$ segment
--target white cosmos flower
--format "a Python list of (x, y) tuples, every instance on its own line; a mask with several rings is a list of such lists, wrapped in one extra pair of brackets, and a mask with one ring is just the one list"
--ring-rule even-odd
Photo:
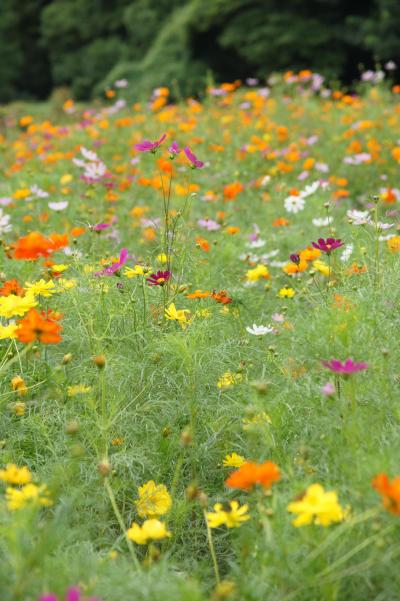
[(306, 186), (304, 190), (300, 192), (300, 197), (305, 198), (315, 193), (316, 191), (320, 186), (320, 182), (317, 180), (311, 184)]
[(248, 326), (246, 328), (247, 332), (250, 334), (257, 336), (263, 336), (270, 333), (274, 333), (275, 329), (270, 325), (266, 326), (260, 325), (259, 326), (254, 323), (252, 328)]
[(3, 211), (0, 207), (0, 235), (11, 231), (12, 229), (12, 225), (8, 222), (10, 222), (10, 216), (3, 213)]
[(60, 201), (58, 202), (50, 202), (48, 203), (48, 207), (52, 210), (57, 211), (61, 211), (67, 208), (69, 203), (67, 202), (69, 201)]
[(386, 230), (391, 228), (395, 224), (391, 223), (393, 224), (388, 223), (378, 222), (377, 225), (377, 229), (382, 230)]
[(284, 200), (284, 206), (285, 208), (288, 213), (297, 213), (303, 210), (305, 205), (305, 200), (300, 196), (291, 195)]
[(371, 218), (369, 212), (370, 211), (348, 210), (346, 214), (349, 221), (351, 223), (354, 225), (364, 225), (368, 223), (371, 223)]
[(30, 189), (31, 191), (36, 197), (41, 198), (45, 198), (49, 196), (49, 194), (45, 191), (40, 188), (35, 183)]
[(346, 262), (350, 257), (353, 251), (353, 244), (348, 244), (346, 245), (345, 245), (344, 249), (340, 257), (341, 261)]
[(333, 218), (331, 216), (327, 216), (327, 217), (320, 218), (316, 218), (312, 219), (312, 222), (314, 226), (319, 227), (324, 227), (328, 226), (333, 222)]
[(265, 246), (266, 242), (265, 240), (259, 239), (258, 240), (254, 240), (247, 243), (246, 246), (246, 247), (251, 248), (260, 248), (264, 246)]
[(80, 151), (83, 156), (83, 157), (89, 161), (99, 161), (99, 159), (97, 155), (94, 151), (91, 151), (82, 146), (80, 149)]
[(96, 162), (94, 163), (90, 163), (85, 165), (85, 170), (84, 175), (85, 177), (93, 180), (97, 180), (102, 178), (105, 174), (107, 169), (104, 163), (100, 162)]

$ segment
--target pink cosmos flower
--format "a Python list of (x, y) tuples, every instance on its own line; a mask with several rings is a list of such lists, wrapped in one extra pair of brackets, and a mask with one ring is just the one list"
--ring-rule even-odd
[(201, 219), (199, 220), (198, 221), (198, 225), (203, 228), (208, 230), (209, 231), (216, 231), (220, 229), (221, 227), (218, 223), (210, 219)]
[(334, 384), (332, 382), (328, 382), (321, 388), (321, 392), (326, 396), (330, 396), (334, 395), (336, 391), (335, 388)]
[(312, 246), (317, 249), (329, 255), (332, 251), (340, 247), (344, 244), (341, 239), (328, 238), (326, 239), (320, 238), (317, 243), (312, 241)]
[[(66, 592), (65, 601), (83, 601), (78, 587), (70, 587)], [(51, 593), (45, 594), (40, 597), (38, 601), (60, 601), (56, 594)], [(92, 597), (86, 601), (100, 601), (96, 598)]]
[(175, 141), (169, 146), (168, 150), (172, 158), (180, 153), (181, 151), (177, 142)]
[(109, 224), (104, 223), (100, 223), (95, 225), (90, 229), (97, 232), (102, 231), (112, 226)]
[(166, 138), (166, 134), (163, 134), (160, 138), (159, 140), (153, 142), (149, 140), (144, 140), (134, 146), (135, 150), (137, 150), (141, 152), (150, 152), (155, 153), (155, 152)]
[(118, 261), (114, 263), (110, 266), (100, 271), (95, 273), (94, 276), (98, 277), (105, 276), (112, 276), (125, 264), (128, 259), (128, 248), (122, 248), (120, 252), (120, 256)]
[(156, 286), (164, 286), (165, 283), (171, 278), (172, 274), (170, 271), (158, 271), (157, 273), (153, 274), (152, 274), (145, 280), (147, 281), (149, 285)]
[(200, 168), (204, 167), (204, 162), (200, 161), (191, 151), (189, 147), (184, 147), (184, 152), (186, 156), (191, 163), (194, 168)]
[(327, 368), (334, 372), (334, 373), (347, 375), (361, 371), (367, 369), (368, 367), (367, 363), (363, 362), (355, 363), (350, 357), (343, 363), (337, 359), (333, 359), (329, 361), (322, 361), (322, 364)]

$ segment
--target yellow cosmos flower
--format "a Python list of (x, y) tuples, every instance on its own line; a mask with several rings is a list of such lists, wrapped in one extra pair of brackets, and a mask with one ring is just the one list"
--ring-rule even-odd
[(32, 283), (26, 282), (25, 287), (27, 288), (28, 294), (31, 294), (35, 296), (41, 296), (45, 298), (49, 298), (56, 293), (56, 288), (54, 282), (50, 280), (46, 282), (44, 279), (41, 279), (36, 282)]
[(26, 386), (25, 382), (21, 376), (16, 376), (12, 378), (11, 383), (13, 391), (17, 391), (18, 395), (20, 396), (24, 396), (27, 392), (28, 388)]
[(8, 509), (13, 510), (17, 510), (22, 509), (28, 506), (48, 506), (52, 505), (46, 486), (44, 485), (39, 486), (31, 483), (29, 483), (18, 489), (7, 487), (5, 496)]
[(24, 466), (20, 468), (13, 464), (7, 464), (5, 469), (0, 470), (0, 480), (9, 484), (18, 485), (24, 485), (30, 483), (32, 479), (32, 476), (28, 468), (29, 467)]
[(234, 452), (229, 455), (229, 454), (226, 455), (223, 461), (223, 466), (227, 467), (231, 467), (238, 468), (242, 466), (245, 461), (244, 457), (240, 456)]
[(176, 309), (175, 304), (171, 303), (169, 307), (165, 309), (165, 317), (167, 320), (176, 321), (180, 324), (182, 328), (185, 328), (188, 322), (188, 319), (186, 314), (191, 312), (189, 310), (181, 309), (180, 310)]
[(284, 287), (279, 290), (278, 295), (281, 298), (293, 298), (295, 294), (295, 290), (292, 288)]
[(138, 488), (139, 498), (135, 503), (139, 517), (150, 517), (150, 518), (166, 514), (170, 509), (172, 505), (172, 500), (165, 485), (161, 484), (156, 484), (152, 479)]
[(246, 278), (248, 282), (257, 282), (260, 278), (269, 279), (269, 275), (268, 268), (264, 265), (260, 264), (255, 267), (256, 268), (251, 269), (246, 272)]
[(79, 384), (77, 385), (68, 386), (67, 389), (67, 395), (69, 396), (73, 396), (90, 392), (92, 390), (91, 386), (87, 386), (83, 384)]
[(73, 288), (77, 286), (77, 280), (73, 279), (59, 278), (57, 281), (58, 287), (59, 285), (60, 290), (68, 290)]
[(60, 178), (60, 182), (63, 186), (71, 182), (72, 180), (72, 175), (70, 174), (65, 174)]
[(301, 499), (290, 503), (287, 508), (289, 512), (294, 513), (298, 515), (293, 522), (294, 526), (299, 527), (314, 523), (325, 527), (335, 523), (342, 522), (346, 517), (348, 510), (344, 510), (340, 505), (338, 501), (337, 493), (333, 491), (326, 492), (320, 484), (310, 485)]
[(332, 271), (326, 263), (320, 260), (315, 260), (312, 265), (314, 266), (312, 267), (321, 273), (321, 274), (325, 276), (329, 276), (330, 275)]
[(218, 388), (227, 388), (235, 384), (236, 384), (240, 383), (243, 379), (243, 378), (242, 374), (238, 373), (233, 373), (229, 371), (223, 374), (219, 379), (217, 383)]
[(224, 524), (228, 528), (235, 528), (240, 527), (242, 523), (250, 519), (250, 515), (248, 515), (248, 506), (247, 504), (240, 507), (238, 501), (230, 501), (229, 504), (222, 505), (221, 503), (214, 504), (214, 513), (210, 512), (206, 513), (207, 522), (210, 528), (216, 528)]
[(59, 273), (61, 273), (70, 268), (68, 267), (70, 266), (63, 264), (57, 264), (51, 266), (51, 271)]
[(18, 327), (15, 323), (11, 323), (6, 326), (2, 325), (0, 325), (0, 340), (7, 339), (7, 338), (14, 339), (16, 338), (17, 334)]
[(168, 259), (167, 255), (164, 253), (160, 253), (156, 258), (158, 263), (163, 264), (167, 263)]
[(9, 318), (15, 316), (22, 316), (38, 304), (33, 295), (28, 293), (25, 297), (20, 297), (12, 294), (5, 297), (0, 297), (0, 316), (2, 317)]
[(127, 530), (127, 537), (138, 544), (143, 545), (153, 540), (160, 540), (171, 536), (171, 532), (168, 531), (164, 523), (163, 523), (157, 519), (148, 519), (140, 526), (133, 522), (131, 528)]
[(129, 278), (132, 278), (140, 276), (144, 276), (148, 274), (151, 270), (149, 267), (144, 267), (140, 265), (135, 265), (134, 268), (126, 267), (124, 271), (124, 275)]

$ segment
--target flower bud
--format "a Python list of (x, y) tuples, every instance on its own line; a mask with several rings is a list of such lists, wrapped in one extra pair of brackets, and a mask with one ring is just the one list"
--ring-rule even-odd
[(102, 369), (104, 368), (106, 363), (106, 357), (105, 359), (104, 355), (97, 355), (92, 358), (93, 363), (100, 369)]
[(65, 428), (65, 432), (70, 435), (74, 434), (78, 432), (80, 427), (78, 420), (71, 420), (66, 424)]
[(187, 447), (191, 445), (193, 441), (193, 438), (192, 433), (189, 428), (186, 428), (182, 431), (181, 436), (181, 442), (182, 446)]
[(99, 473), (102, 477), (107, 477), (110, 475), (111, 471), (111, 465), (108, 459), (104, 459), (98, 463), (97, 468), (97, 469)]
[(66, 353), (68, 354), (64, 355), (62, 362), (63, 365), (65, 365), (71, 362), (73, 358), (73, 355), (70, 353)]

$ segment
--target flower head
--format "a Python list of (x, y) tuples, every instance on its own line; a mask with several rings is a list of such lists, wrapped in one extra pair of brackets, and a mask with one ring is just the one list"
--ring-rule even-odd
[(5, 494), (8, 509), (13, 510), (18, 510), (30, 506), (50, 506), (52, 503), (48, 495), (47, 487), (44, 485), (39, 486), (30, 482), (18, 489), (10, 487), (6, 489), (6, 496)]
[(322, 364), (327, 368), (336, 373), (341, 374), (348, 375), (360, 371), (364, 370), (368, 368), (368, 364), (364, 362), (355, 363), (350, 357), (349, 359), (342, 363), (340, 360), (334, 359), (327, 361), (323, 361)]
[(381, 494), (384, 507), (390, 512), (397, 515), (400, 515), (400, 475), (390, 480), (386, 473), (381, 473), (376, 475), (372, 482), (372, 485), (375, 490)]
[(45, 298), (51, 297), (56, 291), (54, 281), (50, 280), (46, 282), (43, 278), (33, 283), (25, 282), (26, 291), (34, 296), (41, 296)]
[(280, 472), (278, 466), (271, 461), (267, 461), (261, 464), (254, 463), (249, 461), (244, 463), (241, 467), (230, 475), (225, 482), (228, 487), (233, 488), (238, 488), (244, 490), (251, 490), (256, 484), (260, 484), (264, 488), (270, 488), (272, 484), (280, 479)]
[(143, 545), (148, 543), (153, 540), (160, 540), (171, 536), (171, 532), (168, 531), (164, 523), (156, 519), (150, 519), (145, 521), (141, 526), (133, 522), (131, 528), (127, 530), (127, 537), (138, 544)]
[(32, 479), (32, 475), (28, 468), (29, 467), (24, 466), (20, 468), (13, 464), (7, 464), (5, 469), (0, 470), (0, 480), (9, 484), (16, 485), (24, 485), (30, 483)]
[(96, 277), (103, 276), (111, 276), (118, 272), (121, 267), (127, 262), (128, 258), (128, 248), (122, 248), (120, 252), (119, 261), (115, 262), (110, 266), (94, 274)]
[(203, 162), (196, 157), (194, 153), (192, 153), (189, 147), (184, 147), (184, 152), (186, 156), (190, 162), (193, 168), (200, 168), (204, 167), (204, 162)]
[(172, 273), (169, 271), (158, 271), (154, 274), (152, 274), (145, 280), (147, 281), (149, 285), (158, 286), (164, 286), (167, 281), (172, 277)]
[(22, 316), (38, 304), (33, 295), (27, 295), (23, 297), (12, 295), (0, 297), (0, 316), (2, 317), (9, 318), (15, 316)]
[(340, 247), (344, 244), (341, 239), (328, 238), (326, 239), (321, 238), (316, 242), (312, 242), (312, 246), (317, 249), (329, 255), (334, 250)]
[(223, 466), (226, 467), (231, 467), (238, 468), (242, 466), (245, 462), (245, 458), (241, 456), (234, 452), (233, 453), (226, 455), (223, 461)]
[(228, 528), (235, 528), (240, 527), (242, 523), (250, 519), (250, 515), (248, 515), (248, 505), (244, 505), (240, 508), (238, 501), (231, 501), (223, 505), (220, 503), (214, 504), (214, 513), (209, 511), (206, 515), (207, 521), (210, 528), (216, 528), (224, 524)]
[(44, 344), (55, 344), (61, 341), (60, 331), (63, 327), (48, 317), (43, 317), (34, 309), (30, 309), (30, 310), (26, 317), (19, 322), (18, 325), (17, 337), (20, 342), (29, 343), (37, 340)]
[(176, 321), (180, 324), (182, 328), (185, 328), (188, 322), (187, 313), (190, 313), (190, 311), (185, 309), (176, 309), (175, 304), (171, 303), (168, 308), (165, 309), (165, 317), (167, 320)]
[(156, 151), (162, 143), (166, 138), (166, 134), (163, 134), (159, 139), (153, 142), (149, 140), (143, 140), (142, 142), (138, 143), (134, 146), (135, 150), (139, 151), (140, 152), (150, 152), (155, 153)]
[(148, 517), (152, 518), (158, 516), (166, 514), (170, 509), (172, 505), (172, 500), (165, 485), (161, 484), (156, 484), (152, 479), (138, 488), (139, 498), (135, 503), (139, 517)]
[(289, 512), (297, 514), (297, 516), (293, 522), (294, 526), (298, 527), (314, 523), (317, 525), (326, 526), (343, 521), (346, 516), (346, 511), (340, 506), (336, 492), (332, 491), (328, 492), (319, 484), (312, 484), (299, 499), (289, 503), (288, 508)]
[(250, 334), (257, 336), (263, 336), (270, 333), (274, 333), (276, 332), (274, 328), (270, 325), (266, 326), (261, 325), (259, 326), (254, 323), (252, 328), (247, 326), (246, 331)]

